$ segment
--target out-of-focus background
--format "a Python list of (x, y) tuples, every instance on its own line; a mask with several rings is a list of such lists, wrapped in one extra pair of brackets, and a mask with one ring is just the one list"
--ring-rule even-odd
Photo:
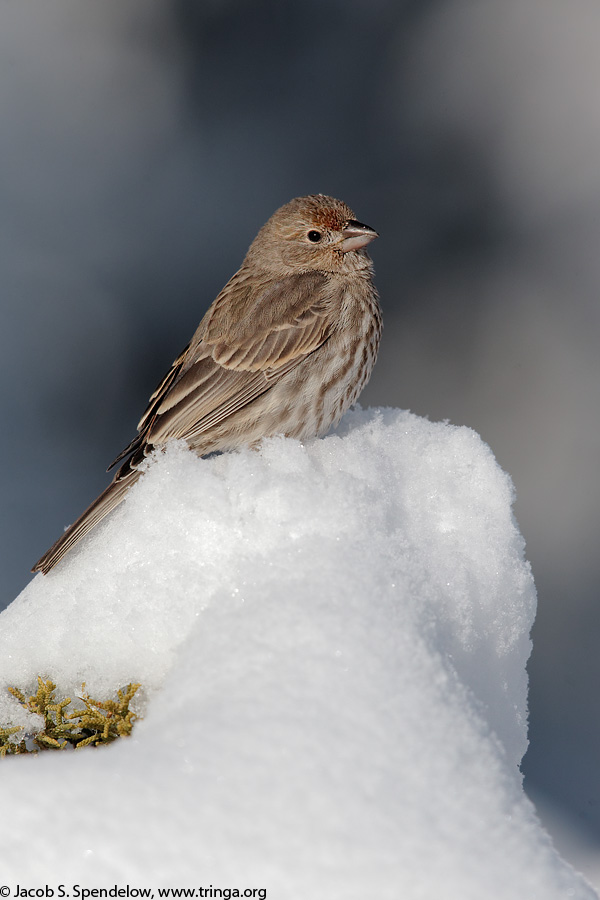
[(130, 439), (151, 390), (190, 337), (206, 307), (239, 264), (256, 231), (276, 207), (299, 193), (322, 192), (339, 196), (382, 235), (372, 248), (385, 316), (384, 348), (362, 403), (397, 406), (478, 430), (517, 485), (516, 511), (536, 578), (540, 600), (530, 667), (531, 745), (524, 762), (525, 783), (562, 850), (594, 879), (600, 871), (600, 656), (598, 652), (600, 557), (600, 101), (598, 97), (600, 8), (595, 0), (420, 0), (301, 0), (110, 0), (88, 5), (75, 0), (8, 1), (0, 6), (0, 244), (2, 456), (1, 607), (27, 583), (31, 564), (109, 480), (103, 469)]

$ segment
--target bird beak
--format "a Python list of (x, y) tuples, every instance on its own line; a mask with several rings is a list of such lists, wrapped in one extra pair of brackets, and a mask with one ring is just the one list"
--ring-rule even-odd
[(378, 233), (370, 227), (354, 220), (349, 220), (342, 230), (342, 239), (338, 246), (343, 253), (353, 250), (359, 249), (365, 246), (378, 236)]

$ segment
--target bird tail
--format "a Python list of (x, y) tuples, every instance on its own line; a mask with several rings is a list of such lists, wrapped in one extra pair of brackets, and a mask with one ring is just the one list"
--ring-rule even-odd
[(64, 555), (121, 502), (132, 485), (136, 482), (140, 475), (136, 468), (131, 468), (128, 461), (119, 471), (112, 482), (37, 562), (32, 569), (33, 572), (41, 571), (45, 575), (61, 560)]

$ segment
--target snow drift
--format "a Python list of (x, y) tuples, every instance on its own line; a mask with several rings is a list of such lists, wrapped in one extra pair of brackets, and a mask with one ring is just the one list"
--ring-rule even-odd
[(75, 695), (84, 680), (90, 693), (106, 694), (130, 681), (142, 681), (148, 706), (132, 737), (108, 748), (4, 759), (1, 768), (3, 882), (14, 892), (17, 885), (195, 887), (197, 896), (267, 896), (271, 898), (436, 898), (590, 898), (596, 895), (554, 851), (522, 791), (518, 766), (526, 745), (526, 663), (536, 600), (533, 582), (511, 509), (513, 486), (472, 430), (433, 423), (396, 410), (355, 410), (328, 438), (303, 444), (281, 438), (266, 441), (259, 452), (246, 451), (200, 460), (177, 443), (155, 457), (124, 505), (47, 577), (38, 576), (0, 617), (0, 722), (30, 721), (3, 687), (32, 687), (37, 674), (53, 677), (62, 691)]

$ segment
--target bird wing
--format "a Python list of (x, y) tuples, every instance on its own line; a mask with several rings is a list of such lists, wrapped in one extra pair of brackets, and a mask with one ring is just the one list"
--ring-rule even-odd
[(198, 435), (227, 418), (271, 388), (276, 382), (328, 339), (335, 324), (334, 305), (327, 292), (327, 277), (318, 273), (306, 273), (284, 277), (276, 281), (266, 276), (262, 282), (247, 277), (242, 269), (226, 286), (210, 308), (189, 345), (177, 359), (150, 399), (149, 405), (138, 426), (139, 434), (118, 459), (136, 450), (144, 443), (161, 444), (172, 438), (189, 438)]

